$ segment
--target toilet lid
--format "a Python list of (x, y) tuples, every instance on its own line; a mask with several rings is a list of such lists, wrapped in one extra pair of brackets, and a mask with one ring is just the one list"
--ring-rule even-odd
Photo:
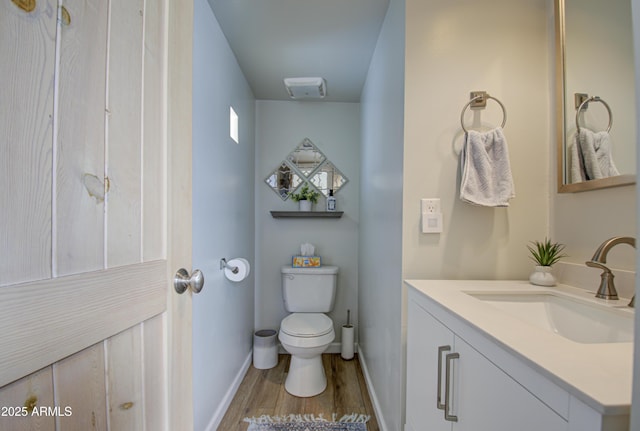
[(327, 334), (333, 329), (333, 322), (329, 317), (321, 313), (293, 313), (282, 320), (280, 330), (292, 336), (303, 337), (315, 337)]

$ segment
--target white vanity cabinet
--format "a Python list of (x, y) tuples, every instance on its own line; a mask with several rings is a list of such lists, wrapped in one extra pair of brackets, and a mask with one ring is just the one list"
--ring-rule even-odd
[(406, 426), (404, 431), (513, 431), (566, 431), (570, 429), (566, 420), (545, 404), (465, 341), (430, 314), (416, 299), (421, 294), (409, 291), (408, 310)]

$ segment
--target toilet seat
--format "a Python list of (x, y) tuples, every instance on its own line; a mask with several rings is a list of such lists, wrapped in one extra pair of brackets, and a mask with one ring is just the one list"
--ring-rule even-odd
[(280, 330), (285, 333), (291, 336), (308, 338), (309, 337), (318, 337), (330, 333), (333, 329), (333, 322), (329, 317), (322, 313), (293, 313), (282, 320)]
[(278, 337), (281, 342), (286, 345), (298, 348), (315, 348), (330, 344), (335, 338), (335, 333), (332, 320), (327, 316), (321, 313), (293, 313), (282, 320)]

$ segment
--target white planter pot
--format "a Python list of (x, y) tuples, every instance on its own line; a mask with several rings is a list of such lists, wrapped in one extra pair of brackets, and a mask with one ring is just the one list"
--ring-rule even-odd
[(311, 201), (307, 200), (300, 200), (299, 203), (299, 211), (311, 211), (312, 203)]
[(556, 286), (556, 281), (555, 277), (552, 273), (552, 267), (548, 266), (535, 266), (534, 270), (531, 274), (529, 278), (530, 283), (535, 285), (544, 286)]

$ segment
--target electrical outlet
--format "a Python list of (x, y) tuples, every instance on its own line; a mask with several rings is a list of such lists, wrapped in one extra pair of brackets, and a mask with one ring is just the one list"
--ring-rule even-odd
[(443, 232), (441, 207), (439, 198), (433, 198), (429, 199), (421, 199), (421, 207), (422, 225), (421, 229), (423, 233), (439, 233)]
[(440, 200), (439, 198), (433, 198), (429, 199), (421, 199), (421, 212), (424, 214), (432, 214), (441, 213)]

